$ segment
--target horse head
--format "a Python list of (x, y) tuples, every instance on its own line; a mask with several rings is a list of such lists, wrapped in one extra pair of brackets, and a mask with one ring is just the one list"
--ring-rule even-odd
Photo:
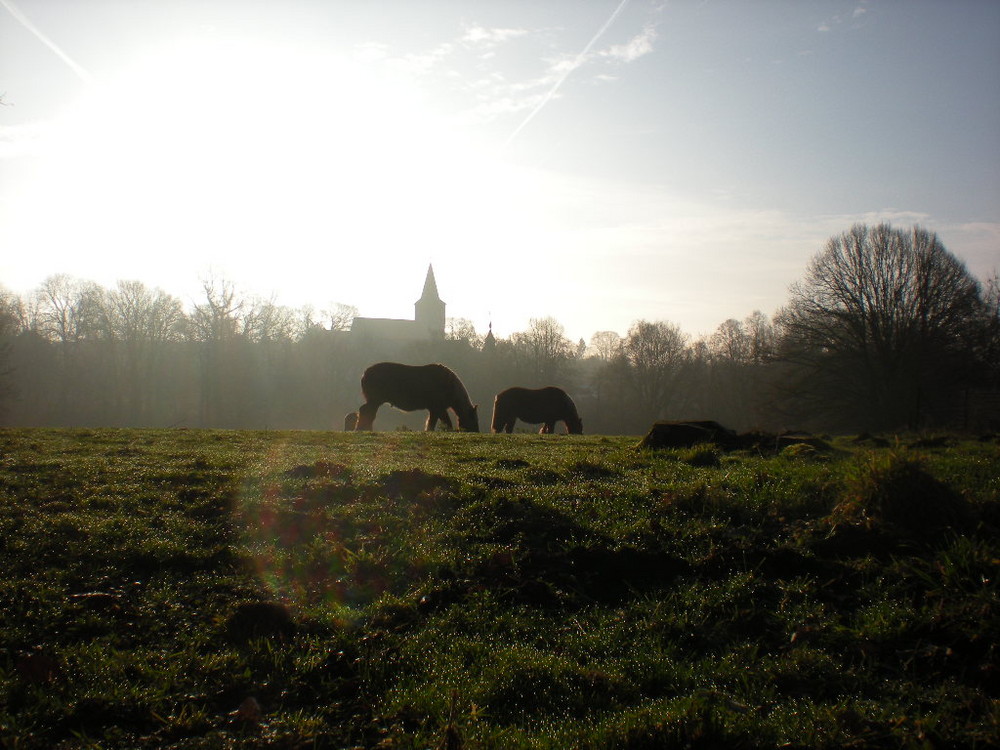
[(583, 423), (581, 418), (576, 415), (568, 415), (565, 421), (568, 434), (583, 434)]
[(456, 411), (458, 418), (458, 425), (460, 430), (468, 432), (480, 432), (478, 413), (478, 405), (473, 404), (469, 410), (464, 410), (461, 412)]

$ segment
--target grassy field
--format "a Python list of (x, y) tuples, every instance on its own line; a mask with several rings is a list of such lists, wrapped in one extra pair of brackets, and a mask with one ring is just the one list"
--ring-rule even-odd
[(1000, 743), (1000, 444), (994, 440), (861, 441), (839, 437), (826, 446), (792, 446), (774, 455), (709, 449), (640, 451), (637, 438), (589, 436), (99, 430), (7, 430), (0, 432), (0, 733), (4, 747), (656, 748), (669, 747), (988, 747)]

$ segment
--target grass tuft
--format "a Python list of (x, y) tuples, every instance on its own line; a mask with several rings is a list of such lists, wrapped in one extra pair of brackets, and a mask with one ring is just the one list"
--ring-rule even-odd
[(861, 459), (855, 472), (849, 476), (842, 499), (834, 509), (832, 517), (851, 523), (869, 526), (887, 524), (910, 534), (923, 537), (933, 536), (946, 527), (961, 528), (967, 525), (971, 516), (969, 505), (961, 494), (929, 473), (926, 461), (919, 456), (891, 451), (886, 453), (870, 453)]

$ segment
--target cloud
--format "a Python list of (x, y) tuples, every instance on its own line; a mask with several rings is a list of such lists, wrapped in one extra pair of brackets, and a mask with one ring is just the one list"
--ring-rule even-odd
[(387, 45), (383, 43), (373, 42), (365, 42), (355, 46), (355, 57), (362, 62), (370, 63), (387, 59), (389, 56), (389, 49)]
[(641, 32), (624, 44), (614, 45), (598, 53), (602, 56), (626, 63), (630, 63), (643, 56), (652, 52), (654, 48), (653, 43), (657, 37), (656, 28), (651, 24), (647, 24)]
[(609, 30), (623, 14), (630, 0), (619, 0), (581, 50), (571, 52), (559, 43), (572, 29), (568, 27), (549, 27), (531, 28), (519, 25), (487, 25), (473, 21), (462, 25), (454, 36), (426, 49), (391, 50), (383, 43), (373, 42), (356, 46), (356, 55), (361, 62), (381, 66), (410, 80), (413, 84), (435, 88), (446, 95), (437, 101), (451, 101), (456, 108), (452, 116), (470, 123), (484, 124), (521, 116), (506, 142), (511, 142), (548, 102), (562, 95), (561, 87), (571, 75), (579, 75), (584, 67), (595, 82), (610, 83), (620, 79), (622, 67), (653, 52), (657, 34), (655, 23), (647, 21), (637, 33), (632, 29), (624, 42), (598, 47)]
[(833, 31), (835, 27), (840, 27), (846, 22), (850, 21), (854, 22), (850, 28), (861, 28), (864, 23), (862, 19), (868, 11), (863, 2), (853, 9), (849, 18), (841, 14), (837, 14), (821, 22), (817, 29), (820, 33), (825, 33)]
[(465, 32), (459, 41), (469, 46), (483, 45), (488, 46), (494, 46), (515, 38), (523, 36), (529, 33), (529, 29), (519, 28), (488, 28), (477, 25), (466, 27)]
[(628, 0), (624, 0), (619, 4), (582, 50), (571, 60), (561, 60), (558, 74), (551, 88), (542, 101), (521, 122), (509, 135), (505, 145), (509, 146), (523, 129), (530, 123), (554, 96), (573, 71), (582, 65), (589, 57), (593, 47), (612, 25), (627, 5)]

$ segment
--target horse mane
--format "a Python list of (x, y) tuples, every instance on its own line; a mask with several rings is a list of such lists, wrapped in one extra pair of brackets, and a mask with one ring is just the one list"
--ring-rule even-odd
[(469, 412), (474, 408), (470, 397), (466, 388), (460, 378), (452, 371), (450, 371), (452, 375), (452, 395), (455, 405), (461, 406), (464, 411)]

